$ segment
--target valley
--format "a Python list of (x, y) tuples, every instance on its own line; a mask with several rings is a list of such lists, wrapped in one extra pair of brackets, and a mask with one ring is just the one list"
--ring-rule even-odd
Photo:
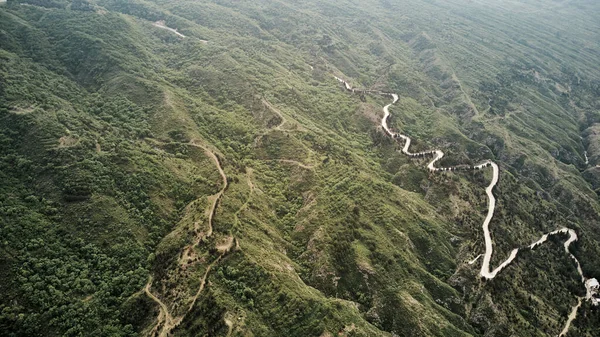
[[(426, 167), (432, 172), (440, 172), (458, 170), (480, 170), (486, 167), (492, 167), (493, 172), (492, 179), (489, 185), (486, 189), (486, 193), (488, 198), (488, 211), (482, 227), (485, 239), (485, 252), (480, 273), (481, 277), (490, 280), (511, 263), (517, 256), (519, 248), (512, 250), (510, 256), (495, 269), (490, 272), (490, 262), (493, 252), (493, 243), (489, 229), (489, 225), (494, 213), (496, 200), (493, 194), (493, 190), (499, 179), (499, 166), (491, 160), (468, 168), (462, 166), (438, 168), (433, 165), (445, 155), (442, 151), (436, 150), (417, 153), (412, 153), (409, 149), (411, 140), (408, 136), (391, 131), (388, 126), (387, 121), (390, 115), (389, 108), (400, 99), (397, 94), (390, 94), (378, 92), (377, 94), (388, 96), (392, 96), (393, 102), (383, 107), (384, 115), (381, 121), (381, 126), (390, 137), (394, 139), (401, 138), (404, 142), (402, 153), (413, 158), (433, 155), (434, 157)], [(562, 228), (549, 233), (545, 234), (537, 241), (527, 247), (532, 250), (547, 241), (548, 237), (563, 233), (568, 233), (569, 237), (564, 244), (564, 250), (576, 263), (578, 272), (581, 277), (581, 281), (586, 288), (586, 294), (591, 291), (588, 284), (588, 279), (584, 276), (579, 262), (575, 256), (569, 251), (569, 246), (578, 239), (577, 235), (573, 229), (566, 228)], [(576, 317), (578, 309), (581, 305), (582, 298), (578, 296), (578, 304), (574, 306), (565, 326), (559, 336), (565, 336), (568, 332), (571, 323)], [(347, 91), (354, 93), (357, 91), (347, 82), (337, 77), (335, 78), (342, 83)], [(475, 259), (471, 260), (468, 264), (473, 264), (483, 255), (478, 255)]]
[(0, 5), (0, 329), (9, 336), (98, 336), (103, 337), (276, 336), (593, 337), (600, 335), (597, 279), (600, 275), (600, 145), (599, 2), (591, 0), (447, 1), (413, 0), (320, 1), (258, 0), (7, 0)]

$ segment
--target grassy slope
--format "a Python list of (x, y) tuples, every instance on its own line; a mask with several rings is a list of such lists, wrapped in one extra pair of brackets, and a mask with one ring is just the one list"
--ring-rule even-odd
[[(174, 334), (227, 335), (226, 319), (233, 322), (234, 336), (325, 335), (344, 331), (350, 335), (501, 335), (524, 329), (535, 336), (559, 331), (577, 286), (570, 261), (554, 246), (525, 256), (505, 275), (485, 285), (476, 280), (476, 267), (462, 263), (483, 251), (480, 223), (485, 204), (482, 187), (489, 177), (479, 174), (429, 176), (422, 168), (393, 152), (394, 145), (374, 129), (384, 99), (368, 97), (365, 103), (340, 91), (330, 73), (343, 74), (355, 83), (398, 91), (404, 98), (394, 109), (394, 122), (415, 137), (423, 148), (436, 144), (449, 150), (448, 164), (496, 157), (503, 165), (497, 217), (492, 223), (498, 256), (565, 222), (581, 230), (578, 254), (588, 275), (596, 272), (588, 257), (596, 255), (597, 198), (576, 168), (582, 169), (580, 135), (594, 109), (593, 85), (599, 81), (589, 57), (598, 47), (583, 32), (595, 22), (564, 31), (559, 37), (545, 29), (558, 16), (572, 17), (582, 10), (558, 7), (532, 23), (532, 15), (522, 14), (513, 28), (515, 15), (480, 4), (421, 2), (326, 2), (298, 4), (281, 2), (103, 1), (89, 12), (57, 8), (8, 5), (1, 9), (2, 75), (3, 166), (23, 169), (5, 170), (2, 238), (3, 284), (13, 284), (2, 301), (1, 324), (18, 335), (40, 334), (40, 327), (52, 326), (52, 334), (149, 332), (158, 312), (141, 292), (149, 274), (157, 276), (152, 289), (174, 314), (183, 312), (207, 267), (219, 254), (212, 248), (224, 237), (234, 235), (241, 248), (223, 257), (208, 275), (208, 285)], [(218, 192), (220, 178), (211, 160), (185, 143), (193, 138), (217, 152), (230, 184), (219, 203), (214, 220), (215, 236), (201, 242), (196, 252), (200, 258), (178, 275), (176, 260), (183, 247), (193, 241), (190, 216), (201, 220), (206, 198)], [(189, 37), (183, 40), (149, 23), (160, 19)], [(530, 26), (528, 42), (514, 43), (515, 32)], [(286, 121), (274, 131), (279, 117), (272, 107), (280, 110)], [(568, 94), (557, 93), (557, 85), (572, 88)], [(586, 45), (586, 53), (574, 53), (578, 43)], [(68, 263), (58, 262), (56, 255), (73, 257)], [(538, 267), (549, 272), (531, 275)], [(582, 2), (589, 13), (596, 7)], [(583, 332), (590, 322), (579, 322)]]

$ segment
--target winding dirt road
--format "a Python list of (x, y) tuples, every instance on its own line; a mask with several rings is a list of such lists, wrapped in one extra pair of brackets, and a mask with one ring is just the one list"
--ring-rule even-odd
[(177, 29), (169, 28), (171, 27), (166, 26), (165, 21), (158, 21), (153, 23), (153, 26), (170, 31), (182, 38), (185, 38), (186, 36), (178, 32)]
[[(167, 337), (174, 328), (179, 325), (192, 309), (198, 298), (204, 289), (208, 275), (212, 268), (229, 252), (231, 247), (223, 251), (207, 268), (201, 280), (199, 288), (193, 297), (187, 311), (179, 317), (174, 318), (170, 313), (167, 306), (157, 297), (151, 291), (152, 277), (144, 288), (145, 293), (160, 306), (160, 313), (157, 319), (157, 323), (150, 333), (151, 336), (158, 334), (159, 337)], [(213, 160), (218, 171), (222, 179), (222, 187), (216, 194), (209, 197), (212, 202), (210, 206), (206, 211), (208, 219), (208, 228), (205, 234), (198, 228), (199, 224), (195, 224), (196, 237), (191, 245), (184, 248), (180, 265), (185, 265), (185, 261), (193, 254), (194, 250), (200, 243), (204, 239), (212, 236), (213, 232), (213, 219), (220, 200), (228, 186), (228, 180), (217, 155), (209, 148), (201, 144), (197, 140), (193, 140), (186, 144), (205, 150), (205, 154)], [(232, 236), (231, 245), (235, 240), (237, 248), (237, 241)]]
[[(493, 176), (491, 181), (486, 189), (486, 193), (489, 198), (487, 215), (482, 226), (484, 234), (485, 246), (485, 253), (470, 261), (469, 264), (475, 264), (483, 255), (483, 262), (480, 271), (481, 277), (488, 280), (492, 279), (515, 259), (520, 250), (519, 248), (512, 250), (508, 258), (492, 271), (490, 271), (490, 263), (493, 252), (493, 242), (489, 228), (495, 210), (496, 200), (493, 194), (493, 189), (499, 181), (499, 166), (491, 160), (487, 160), (478, 165), (466, 168), (470, 170), (479, 170), (487, 167), (491, 167), (493, 171)], [(384, 115), (381, 121), (381, 125), (386, 133), (392, 138), (396, 139), (400, 138), (405, 142), (401, 152), (412, 158), (420, 158), (433, 155), (433, 159), (428, 163), (427, 168), (432, 172), (465, 170), (465, 167), (436, 167), (435, 163), (443, 158), (444, 154), (441, 150), (433, 150), (416, 153), (410, 152), (411, 138), (401, 133), (397, 133), (390, 129), (387, 122), (390, 115), (389, 108), (399, 100), (399, 95), (392, 93), (387, 93), (378, 91), (354, 89), (348, 82), (340, 78), (335, 77), (339, 82), (343, 84), (345, 89), (353, 93), (372, 93), (387, 96), (391, 96), (393, 101), (383, 108)], [(537, 241), (528, 246), (527, 249), (533, 249), (547, 241), (548, 237), (554, 235), (568, 233), (569, 237), (564, 244), (565, 251), (576, 263), (578, 272), (587, 290), (586, 279), (584, 275), (579, 262), (569, 249), (570, 244), (578, 240), (577, 233), (573, 230), (565, 227), (546, 234), (545, 234)], [(564, 336), (568, 331), (571, 323), (576, 317), (577, 310), (581, 304), (581, 299), (578, 297), (578, 304), (574, 307), (565, 327), (559, 336)]]
[(159, 305), (160, 309), (159, 317), (157, 319), (157, 323), (150, 333), (150, 335), (154, 335), (162, 324), (162, 329), (158, 336), (167, 336), (168, 331), (174, 326), (173, 321), (173, 317), (171, 316), (167, 307), (163, 302), (152, 293), (150, 289), (152, 284), (152, 275), (149, 280), (144, 289), (144, 291), (148, 297), (149, 297)]
[(576, 317), (577, 316), (577, 312), (582, 303), (582, 298), (578, 296), (578, 301), (577, 305), (573, 307), (571, 312), (568, 317), (568, 319), (565, 325), (559, 336), (561, 337), (564, 336), (568, 333), (570, 326), (572, 322)]
[(206, 147), (200, 144), (196, 140), (192, 140), (189, 144), (196, 147), (203, 149), (207, 155), (214, 161), (217, 168), (220, 174), (222, 179), (223, 185), (222, 189), (216, 194), (212, 196), (213, 201), (209, 215), (208, 221), (209, 227), (206, 237), (211, 237), (213, 230), (213, 218), (215, 214), (218, 202), (227, 188), (228, 186), (228, 182), (227, 177), (222, 167), (218, 157), (215, 154), (215, 153)]
[(259, 144), (263, 137), (264, 137), (271, 132), (276, 130), (279, 131), (285, 131), (282, 129), (283, 125), (287, 123), (287, 120), (281, 111), (273, 106), (270, 102), (263, 98), (262, 101), (263, 105), (272, 111), (279, 117), (280, 121), (276, 126), (269, 128), (262, 133), (258, 136), (256, 138), (254, 141), (255, 148)]
[(295, 160), (285, 159), (277, 159), (276, 161), (284, 163), (293, 164), (305, 169), (310, 170), (314, 170), (315, 166), (313, 165), (307, 165)]

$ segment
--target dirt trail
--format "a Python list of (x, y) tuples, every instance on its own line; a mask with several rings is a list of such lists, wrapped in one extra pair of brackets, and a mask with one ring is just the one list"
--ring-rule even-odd
[(480, 115), (479, 111), (473, 102), (471, 98), (464, 89), (462, 82), (461, 82), (453, 68), (452, 69), (452, 73), (453, 71), (452, 77), (458, 85), (460, 90), (465, 98), (466, 102), (476, 115)]
[(233, 246), (234, 241), (234, 237), (232, 236), (228, 236), (225, 241), (219, 244), (217, 244), (216, 249), (222, 254), (229, 252)]
[(228, 319), (224, 319), (224, 321), (228, 328), (228, 332), (226, 336), (228, 337), (231, 336), (233, 328), (233, 323), (232, 321)]
[(151, 283), (148, 283), (146, 287), (146, 292), (154, 301), (158, 303), (161, 308), (157, 324), (154, 329), (150, 332), (150, 336), (153, 336), (162, 324), (162, 328), (157, 337), (169, 337), (172, 330), (179, 325), (192, 310), (198, 298), (201, 294), (205, 287), (208, 276), (212, 268), (223, 258), (224, 254), (222, 254), (208, 266), (201, 280), (200, 286), (193, 298), (188, 308), (184, 314), (174, 319), (169, 313), (167, 306), (151, 293), (149, 289)]
[(281, 122), (277, 125), (264, 131), (264, 132), (257, 136), (254, 142), (255, 148), (259, 144), (263, 137), (275, 130), (280, 131), (284, 130), (282, 129), (283, 125), (287, 122), (287, 120), (281, 111), (273, 106), (270, 102), (263, 98), (262, 103), (269, 109), (279, 116)]
[(201, 280), (201, 283), (199, 288), (192, 300), (188, 309), (187, 312), (176, 321), (176, 325), (178, 325), (187, 315), (193, 308), (198, 298), (202, 292), (204, 290), (207, 278), (212, 268), (221, 260), (224, 255), (225, 254), (221, 254), (215, 261), (208, 266)]
[[(248, 167), (246, 168), (246, 172), (247, 184), (249, 188), (249, 192), (248, 196), (246, 200), (234, 214), (234, 227), (240, 225), (239, 215), (243, 210), (247, 208), (250, 203), (252, 196), (256, 190), (262, 191), (256, 187), (252, 181), (253, 169)], [(235, 243), (235, 249), (238, 250), (240, 249), (239, 240), (234, 239)]]
[[(159, 329), (158, 337), (168, 337), (170, 332), (183, 321), (183, 320), (192, 309), (198, 298), (204, 289), (207, 277), (212, 267), (216, 264), (228, 253), (235, 242), (237, 248), (237, 240), (231, 236), (224, 245), (216, 246), (221, 252), (217, 259), (208, 266), (201, 280), (200, 286), (193, 298), (187, 311), (179, 317), (175, 318), (170, 314), (167, 306), (150, 291), (152, 281), (152, 277), (144, 289), (149, 297), (159, 304), (160, 308), (160, 312), (156, 326), (150, 331), (150, 336), (155, 336)], [(220, 200), (228, 186), (228, 180), (217, 155), (210, 149), (204, 145), (200, 144), (198, 140), (191, 140), (188, 145), (203, 149), (206, 155), (212, 159), (222, 179), (222, 187), (216, 194), (209, 197), (212, 201), (206, 211), (208, 227), (206, 233), (200, 231), (200, 222), (194, 224), (196, 236), (192, 245), (185, 247), (183, 252), (179, 261), (179, 266), (185, 266), (187, 261), (193, 260), (195, 254), (194, 250), (203, 240), (212, 236), (213, 232), (213, 220)], [(189, 204), (186, 208), (186, 212), (190, 212), (193, 208)]]
[(302, 168), (310, 170), (312, 170), (316, 167), (313, 165), (309, 165), (302, 163), (298, 161), (286, 159), (278, 159), (277, 161), (281, 162), (286, 163), (294, 164)]
[(152, 275), (149, 280), (144, 289), (144, 291), (148, 297), (149, 297), (158, 304), (160, 308), (160, 312), (158, 317), (156, 326), (151, 330), (150, 335), (155, 335), (162, 324), (162, 328), (158, 336), (161, 337), (166, 337), (169, 331), (175, 326), (173, 323), (173, 319), (168, 310), (167, 306), (159, 299), (152, 293), (150, 289), (152, 284)]
[(262, 99), (262, 103), (279, 116), (281, 121), (278, 125), (273, 128), (272, 130), (281, 130), (282, 126), (287, 122), (287, 120), (280, 110), (271, 105), (272, 104), (265, 99)]
[[(491, 160), (487, 160), (475, 166), (467, 167), (455, 166), (457, 167), (436, 167), (435, 163), (442, 159), (445, 154), (439, 149), (416, 153), (410, 152), (411, 138), (406, 135), (395, 132), (389, 128), (387, 121), (390, 115), (389, 108), (399, 100), (399, 96), (396, 94), (377, 91), (363, 90), (354, 89), (350, 84), (341, 78), (335, 77), (339, 82), (343, 84), (346, 90), (353, 93), (373, 93), (392, 97), (392, 102), (383, 108), (384, 115), (381, 121), (381, 125), (386, 133), (393, 139), (401, 139), (405, 142), (401, 152), (412, 158), (421, 158), (433, 155), (433, 159), (428, 163), (427, 167), (430, 172), (467, 170), (480, 170), (490, 166), (493, 171), (492, 179), (489, 185), (486, 189), (486, 193), (488, 198), (488, 208), (487, 215), (482, 226), (484, 234), (485, 244), (486, 249), (483, 255), (483, 262), (480, 271), (480, 275), (486, 279), (492, 279), (515, 259), (520, 249), (517, 248), (512, 251), (509, 257), (496, 268), (490, 272), (490, 263), (493, 252), (493, 242), (489, 228), (495, 209), (496, 200), (493, 194), (493, 189), (499, 181), (499, 166)], [(584, 275), (579, 262), (575, 256), (569, 251), (570, 244), (578, 240), (576, 232), (572, 229), (565, 227), (546, 234), (545, 234), (537, 241), (529, 245), (526, 249), (533, 249), (547, 241), (549, 236), (561, 234), (569, 234), (569, 238), (564, 243), (565, 252), (576, 262), (578, 272), (588, 292), (587, 278)], [(561, 336), (566, 334), (572, 321), (575, 317), (578, 308), (581, 304), (581, 298), (578, 304), (574, 309)], [(481, 254), (468, 263), (473, 264), (478, 261), (481, 256)]]
[(174, 29), (167, 26), (166, 25), (165, 21), (158, 21), (153, 23), (153, 26), (170, 31), (182, 38), (185, 38), (186, 36), (178, 32), (177, 29)]
[(572, 322), (576, 317), (577, 316), (577, 312), (582, 303), (582, 299), (580, 296), (578, 299), (578, 304), (572, 308), (572, 310), (568, 317), (568, 319), (564, 327), (559, 336), (560, 337), (564, 336), (568, 333), (570, 326)]
[(196, 147), (203, 149), (208, 156), (214, 161), (217, 168), (222, 178), (223, 186), (221, 190), (216, 194), (212, 196), (213, 200), (209, 213), (208, 219), (208, 223), (209, 227), (206, 237), (212, 236), (213, 228), (213, 218), (215, 214), (218, 203), (223, 194), (228, 186), (228, 182), (227, 177), (222, 167), (218, 157), (215, 154), (215, 153), (203, 145), (199, 144), (197, 140), (192, 140), (189, 144)]
[(203, 145), (199, 144), (199, 140), (193, 140), (188, 143), (188, 145), (200, 148), (200, 149), (204, 150), (205, 154), (213, 160), (221, 176), (223, 185), (220, 191), (216, 194), (208, 197), (208, 200), (211, 201), (211, 206), (207, 208), (206, 213), (208, 220), (208, 229), (206, 233), (200, 231), (200, 223), (196, 222), (194, 225), (194, 230), (197, 234), (193, 244), (185, 247), (182, 256), (179, 261), (182, 265), (189, 261), (193, 260), (194, 256), (194, 248), (198, 246), (203, 239), (211, 237), (213, 232), (213, 219), (220, 199), (228, 186), (228, 182), (227, 177), (222, 167), (218, 158), (212, 150)]
[[(221, 176), (223, 185), (220, 191), (216, 194), (210, 197), (213, 201), (210, 207), (207, 211), (208, 217), (208, 229), (206, 234), (199, 233), (194, 244), (190, 249), (194, 249), (203, 239), (211, 237), (213, 233), (213, 221), (219, 201), (228, 187), (228, 179), (222, 167), (219, 159), (215, 153), (207, 147), (199, 143), (199, 140), (191, 140), (189, 145), (203, 149), (207, 155), (213, 160)], [(181, 323), (181, 322), (193, 308), (198, 298), (204, 289), (207, 277), (213, 266), (218, 263), (221, 259), (230, 249), (227, 249), (222, 252), (216, 260), (208, 266), (201, 280), (201, 283), (199, 288), (192, 300), (188, 309), (185, 314), (178, 318), (174, 322), (174, 327)], [(231, 242), (228, 247), (230, 248), (235, 238), (231, 237)]]

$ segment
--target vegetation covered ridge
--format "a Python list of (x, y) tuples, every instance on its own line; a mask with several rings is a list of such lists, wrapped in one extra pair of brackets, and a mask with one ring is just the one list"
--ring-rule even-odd
[[(151, 292), (152, 280), (152, 276), (144, 288), (145, 293), (160, 306), (160, 312), (155, 326), (150, 332), (149, 336), (167, 337), (171, 335), (171, 331), (181, 324), (181, 323), (193, 309), (198, 299), (205, 287), (208, 276), (213, 267), (233, 248), (235, 240), (237, 249), (237, 240), (233, 237), (229, 237), (226, 243), (216, 247), (220, 254), (214, 261), (207, 266), (200, 282), (198, 289), (190, 302), (188, 309), (182, 314), (175, 317), (170, 313), (168, 307), (157, 297)], [(181, 269), (191, 261), (197, 259), (195, 249), (202, 241), (211, 237), (214, 229), (213, 221), (219, 202), (229, 185), (227, 177), (218, 156), (210, 149), (206, 146), (202, 145), (199, 140), (193, 139), (187, 145), (201, 149), (214, 163), (222, 180), (222, 187), (216, 194), (209, 197), (211, 201), (209, 208), (205, 211), (208, 217), (207, 222), (208, 227), (205, 234), (201, 229), (198, 221), (194, 223), (194, 228), (195, 238), (192, 244), (184, 247), (177, 264)]]
[[(0, 7), (0, 331), (7, 336), (129, 337), (246, 336), (459, 337), (558, 336), (570, 317), (567, 336), (600, 337), (600, 311), (586, 297), (579, 272), (563, 245), (570, 235), (561, 231), (530, 250), (524, 246), (565, 225), (579, 236), (569, 247), (587, 277), (600, 277), (600, 230), (600, 77), (595, 56), (600, 52), (598, 0), (577, 0), (534, 15), (509, 13), (488, 2), (461, 0), (318, 0), (299, 1), (283, 0), (9, 0)], [(387, 136), (381, 127), (382, 109), (394, 95), (354, 95), (341, 88), (332, 73), (358, 87), (398, 94), (386, 125), (411, 137), (410, 153), (440, 148), (445, 155), (432, 166), (459, 172), (430, 172), (427, 166), (437, 153), (413, 158), (400, 152), (406, 141)], [(492, 272), (519, 246), (518, 255), (491, 280), (479, 276), (486, 245), (481, 230), (489, 205), (485, 190), (492, 178), (492, 170), (470, 168), (491, 159), (503, 170), (493, 191), (496, 201), (490, 224), (494, 248), (488, 272)], [(524, 0), (500, 5), (509, 9), (533, 9), (551, 4), (552, 0)], [(581, 306), (573, 313), (579, 295)]]
[[(483, 255), (484, 259), (479, 273), (481, 277), (488, 280), (492, 279), (515, 259), (521, 249), (533, 249), (547, 241), (548, 237), (563, 233), (568, 233), (569, 237), (564, 243), (565, 252), (574, 260), (577, 266), (577, 270), (586, 289), (586, 293), (590, 293), (589, 285), (578, 260), (569, 250), (569, 246), (574, 242), (578, 240), (578, 236), (574, 230), (566, 227), (544, 234), (541, 238), (528, 246), (523, 248), (516, 248), (512, 250), (510, 256), (495, 269), (490, 272), (490, 263), (493, 252), (493, 243), (489, 228), (489, 224), (492, 219), (495, 208), (496, 200), (493, 194), (493, 188), (497, 185), (499, 178), (499, 166), (491, 160), (487, 160), (477, 165), (468, 167), (464, 166), (435, 167), (435, 163), (444, 157), (444, 152), (438, 149), (420, 152), (412, 152), (409, 150), (411, 143), (411, 138), (401, 133), (396, 132), (388, 127), (387, 121), (390, 116), (389, 108), (398, 101), (399, 97), (397, 94), (371, 90), (362, 90), (353, 88), (347, 81), (335, 76), (338, 81), (343, 84), (346, 90), (353, 93), (374, 93), (392, 97), (393, 101), (383, 108), (384, 115), (381, 121), (381, 125), (387, 135), (394, 139), (400, 138), (405, 142), (401, 152), (409, 157), (414, 158), (429, 156), (434, 156), (427, 166), (430, 172), (437, 172), (461, 170), (479, 170), (488, 167), (492, 167), (493, 172), (493, 176), (489, 185), (486, 189), (486, 193), (488, 197), (488, 210), (487, 215), (482, 226), (484, 233), (485, 243), (486, 249)], [(578, 308), (580, 307), (582, 298), (578, 296), (578, 301), (577, 305), (573, 307), (572, 313), (560, 335), (563, 336), (567, 334), (571, 323), (574, 319)], [(474, 264), (481, 256), (481, 254), (473, 260), (468, 263)]]

